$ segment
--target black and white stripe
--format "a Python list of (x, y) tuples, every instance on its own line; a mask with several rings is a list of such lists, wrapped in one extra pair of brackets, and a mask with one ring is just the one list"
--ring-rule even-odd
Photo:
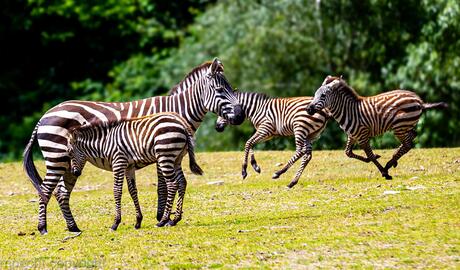
[[(251, 164), (255, 171), (260, 173), (260, 168), (255, 160), (253, 148), (255, 144), (265, 141), (277, 136), (295, 136), (296, 152), (290, 159), (283, 168), (273, 175), (274, 180), (284, 173), (302, 156), (301, 166), (287, 187), (296, 185), (305, 168), (312, 157), (312, 141), (318, 137), (325, 127), (328, 117), (327, 113), (322, 111), (312, 116), (308, 115), (304, 108), (312, 102), (312, 97), (271, 98), (264, 94), (247, 92), (236, 92), (237, 98), (243, 109), (247, 117), (257, 130), (245, 144), (242, 172), (243, 180), (247, 175), (248, 156), (251, 152)], [(228, 121), (223, 118), (219, 117), (216, 123), (216, 131), (223, 131)]]
[[(176, 112), (184, 118), (194, 131), (199, 127), (207, 111), (213, 112), (235, 124), (239, 124), (244, 120), (244, 116), (238, 103), (233, 90), (223, 74), (223, 65), (215, 58), (213, 62), (207, 62), (193, 69), (173, 90), (180, 88), (182, 92), (169, 96), (162, 96), (127, 102), (112, 103), (106, 102), (78, 101), (66, 101), (56, 106), (43, 115), (36, 126), (29, 142), (24, 151), (24, 169), (40, 195), (39, 206), (39, 215), (38, 230), (43, 234), (47, 233), (46, 224), (46, 207), (52, 192), (57, 187), (55, 194), (69, 230), (74, 231), (80, 231), (74, 219), (69, 206), (69, 198), (76, 181), (77, 177), (69, 172), (69, 160), (67, 148), (67, 142), (69, 135), (69, 129), (85, 125), (92, 125), (107, 122), (124, 120), (160, 112)], [(32, 146), (37, 139), (46, 164), (46, 174), (43, 181), (36, 169), (32, 159)], [(96, 159), (91, 162), (97, 167), (109, 170), (110, 166), (102, 159)], [(158, 188), (158, 194), (164, 194), (167, 186), (160, 181)], [(158, 197), (160, 206), (165, 198)], [(157, 217), (161, 217), (162, 213), (157, 212)]]
[[(427, 109), (436, 108), (446, 108), (447, 104), (443, 102), (430, 104), (423, 102), (420, 97), (413, 92), (405, 90), (397, 90), (391, 91), (374, 96), (366, 97), (359, 96), (345, 81), (337, 77), (327, 76), (322, 85), (315, 93), (314, 99), (307, 109), (309, 114), (313, 114), (319, 110), (326, 108), (331, 111), (332, 116), (339, 124), (348, 136), (345, 152), (347, 156), (366, 162), (373, 162), (386, 179), (393, 178), (388, 174), (388, 170), (392, 167), (396, 167), (398, 159), (411, 149), (413, 141), (416, 136), (416, 132), (415, 127), (423, 111)], [(380, 135), (387, 131), (394, 131), (395, 136), (400, 140), (401, 144), (394, 154), (390, 161), (383, 167), (377, 160), (380, 156), (373, 153), (369, 143), (370, 138)], [(352, 150), (355, 143), (359, 144), (366, 154), (366, 157), (354, 154)]]
[[(114, 174), (114, 195), (116, 207), (116, 214), (112, 230), (116, 230), (121, 221), (121, 202), (123, 179), (126, 177), (130, 194), (136, 208), (136, 222), (135, 229), (140, 228), (142, 220), (142, 214), (138, 200), (135, 178), (135, 170), (151, 164), (155, 162), (166, 184), (167, 194), (160, 194), (167, 198), (164, 205), (157, 206), (163, 210), (162, 217), (157, 226), (169, 225), (174, 226), (181, 220), (183, 203), (186, 187), (186, 182), (181, 165), (182, 158), (188, 151), (191, 171), (196, 174), (202, 175), (202, 170), (196, 163), (193, 147), (193, 131), (182, 117), (175, 113), (160, 113), (141, 118), (81, 127), (72, 132), (69, 141), (69, 155), (71, 159), (71, 171), (76, 177), (80, 175), (86, 161), (104, 160)], [(170, 220), (170, 215), (175, 196), (177, 192), (179, 193), (174, 220)]]

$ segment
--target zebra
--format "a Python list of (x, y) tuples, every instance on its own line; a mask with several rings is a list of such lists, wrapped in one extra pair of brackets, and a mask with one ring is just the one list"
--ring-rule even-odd
[[(136, 184), (133, 177), (135, 169), (156, 163), (164, 178), (167, 186), (167, 198), (163, 216), (157, 226), (161, 227), (165, 225), (174, 226), (182, 219), (182, 208), (186, 187), (186, 181), (181, 166), (182, 159), (187, 150), (189, 155), (190, 169), (195, 174), (202, 175), (203, 171), (196, 163), (194, 152), (193, 132), (184, 119), (176, 113), (159, 113), (148, 116), (121, 121), (110, 122), (99, 125), (91, 125), (78, 127), (71, 131), (68, 148), (71, 162), (70, 170), (72, 174), (79, 176), (87, 160), (97, 158), (105, 160), (112, 169), (114, 177), (114, 195), (116, 207), (116, 215), (111, 230), (116, 230), (121, 221), (121, 200), (123, 181), (126, 175), (129, 191), (136, 209), (136, 229), (140, 228), (143, 217), (138, 200)], [(177, 190), (179, 194), (174, 220), (170, 220), (171, 209)]]
[[(307, 97), (273, 98), (261, 93), (251, 92), (241, 92), (237, 91), (236, 96), (244, 111), (246, 116), (257, 130), (245, 144), (244, 155), (242, 167), (242, 176), (244, 180), (247, 176), (248, 154), (251, 153), (251, 164), (254, 170), (258, 173), (261, 171), (255, 159), (253, 149), (254, 145), (260, 142), (266, 141), (276, 136), (295, 136), (296, 152), (282, 169), (274, 173), (272, 179), (277, 179), (284, 173), (302, 156), (302, 159), (300, 167), (291, 181), (288, 185), (289, 189), (296, 185), (305, 168), (312, 157), (312, 141), (318, 138), (325, 127), (329, 117), (326, 111), (318, 111), (318, 113), (312, 116), (308, 115), (304, 108), (309, 105), (313, 98)], [(222, 132), (228, 123), (224, 118), (218, 117), (215, 128), (218, 132)]]
[[(237, 125), (243, 123), (245, 116), (238, 103), (233, 89), (224, 76), (222, 63), (216, 58), (211, 62), (206, 62), (192, 70), (179, 84), (172, 88), (171, 93), (181, 89), (181, 92), (171, 96), (159, 96), (128, 102), (118, 102), (68, 101), (58, 104), (43, 115), (35, 126), (30, 139), (24, 150), (23, 166), (28, 177), (39, 194), (39, 218), (37, 227), (41, 234), (47, 234), (46, 211), (47, 205), (53, 191), (58, 202), (66, 222), (68, 230), (72, 232), (80, 232), (71, 212), (69, 205), (70, 195), (78, 178), (68, 170), (69, 166), (68, 145), (69, 129), (84, 125), (90, 125), (117, 120), (124, 120), (160, 112), (175, 112), (182, 116), (195, 132), (198, 128), (207, 112), (211, 111)], [(37, 140), (46, 164), (46, 174), (44, 180), (42, 180), (34, 164), (32, 156), (32, 146)], [(161, 220), (164, 209), (166, 197), (160, 194), (166, 194), (166, 185), (158, 167), (159, 183), (157, 188), (158, 198), (157, 219)], [(102, 159), (91, 159), (90, 162), (97, 167), (107, 170), (112, 168)]]
[[(313, 100), (307, 108), (307, 112), (311, 115), (325, 108), (329, 110), (332, 116), (346, 133), (348, 137), (345, 152), (348, 157), (357, 159), (367, 163), (372, 161), (376, 166), (380, 172), (387, 180), (393, 179), (388, 173), (389, 168), (398, 166), (398, 160), (412, 148), (413, 141), (416, 136), (416, 132), (415, 127), (423, 111), (430, 109), (447, 108), (447, 103), (442, 102), (436, 103), (424, 103), (420, 97), (413, 92), (405, 90), (395, 90), (383, 93), (375, 96), (365, 97), (361, 96), (340, 77), (327, 76), (323, 82), (321, 87), (316, 90)], [(369, 143), (370, 138), (380, 135), (387, 131), (394, 131), (394, 135), (397, 137), (401, 144), (384, 167), (378, 161), (379, 155), (375, 155), (372, 150)], [(358, 143), (360, 147), (364, 150), (366, 157), (358, 155), (353, 153), (353, 144)]]

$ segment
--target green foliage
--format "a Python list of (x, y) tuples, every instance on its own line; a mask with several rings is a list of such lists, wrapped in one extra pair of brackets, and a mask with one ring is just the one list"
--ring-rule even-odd
[[(256, 151), (256, 157), (262, 169), (262, 174), (257, 174), (250, 168), (248, 179), (240, 180), (241, 153), (197, 153), (197, 161), (206, 173), (202, 176), (195, 176), (184, 166), (188, 184), (185, 199), (183, 219), (176, 227), (157, 228), (155, 216), (157, 204), (155, 168), (150, 167), (137, 171), (136, 178), (144, 219), (140, 230), (134, 229), (135, 211), (125, 184), (122, 205), (122, 222), (116, 232), (110, 232), (114, 211), (112, 174), (88, 165), (79, 179), (71, 198), (72, 213), (83, 232), (79, 237), (63, 240), (72, 233), (66, 232), (62, 214), (55, 199), (51, 199), (48, 208), (48, 235), (42, 236), (37, 232), (38, 198), (33, 186), (24, 178), (20, 162), (0, 164), (2, 183), (0, 187), (0, 242), (4, 248), (0, 249), (0, 268), (30, 268), (48, 269), (52, 268), (153, 269), (161, 268), (184, 269), (226, 269), (245, 268), (269, 269), (352, 268), (453, 269), (458, 268), (460, 233), (458, 229), (458, 206), (460, 202), (460, 173), (458, 161), (460, 148), (417, 149), (410, 152), (401, 160), (398, 167), (391, 170), (395, 179), (389, 182), (381, 178), (374, 165), (347, 158), (342, 151), (314, 151), (313, 157), (298, 185), (288, 191), (285, 186), (295, 174), (298, 163), (277, 181), (270, 178), (277, 162), (287, 162), (293, 151)], [(379, 150), (382, 161), (390, 158), (393, 151)], [(36, 162), (41, 175), (45, 171), (44, 162)], [(213, 181), (224, 181), (223, 185), (208, 185)], [(397, 193), (384, 195), (389, 190)]]
[[(419, 136), (417, 146), (422, 147), (459, 145), (460, 115), (460, 55), (460, 21), (458, 0), (421, 1), (411, 0), (386, 1), (382, 0), (350, 1), (341, 0), (315, 1), (292, 0), (288, 1), (182, 1), (157, 2), (124, 0), (120, 1), (30, 1), (7, 1), (0, 13), (5, 18), (0, 27), (0, 33), (7, 42), (0, 44), (3, 50), (9, 52), (0, 66), (0, 94), (10, 105), (0, 109), (0, 123), (4, 128), (0, 133), (0, 157), (18, 157), (36, 121), (46, 110), (63, 100), (76, 99), (123, 101), (164, 94), (195, 66), (216, 56), (224, 62), (227, 76), (234, 87), (247, 91), (259, 91), (275, 96), (293, 96), (312, 95), (327, 74), (341, 75), (362, 95), (373, 95), (390, 89), (403, 88), (415, 91), (427, 102), (447, 101), (450, 107), (446, 112), (427, 112), (418, 127)], [(223, 134), (214, 133), (213, 117), (208, 118), (198, 132), (198, 149), (206, 151), (241, 149), (254, 130), (248, 125), (230, 128)], [(343, 148), (345, 136), (335, 122), (331, 122), (314, 147), (324, 149)], [(293, 138), (269, 141), (259, 147), (267, 149), (293, 148)], [(398, 143), (391, 135), (374, 140), (373, 145), (382, 148), (393, 147)]]

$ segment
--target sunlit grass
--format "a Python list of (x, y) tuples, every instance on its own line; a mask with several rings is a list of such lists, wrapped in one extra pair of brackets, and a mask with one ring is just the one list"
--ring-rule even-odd
[[(249, 177), (243, 181), (240, 175), (242, 152), (200, 153), (196, 157), (206, 174), (201, 177), (192, 175), (186, 167), (188, 183), (183, 219), (176, 227), (156, 228), (156, 176), (154, 166), (138, 171), (137, 180), (144, 219), (141, 230), (134, 230), (135, 217), (134, 208), (125, 185), (124, 189), (122, 222), (116, 232), (108, 231), (113, 220), (114, 208), (111, 173), (87, 166), (72, 195), (71, 206), (78, 225), (84, 232), (78, 237), (63, 241), (70, 233), (65, 231), (66, 226), (55, 200), (50, 201), (48, 213), (48, 235), (42, 237), (36, 230), (38, 209), (37, 196), (24, 174), (20, 163), (0, 164), (0, 267), (67, 268), (73, 267), (94, 268), (146, 268), (158, 266), (175, 269), (192, 268), (235, 268), (239, 267), (296, 268), (302, 267), (349, 268), (460, 268), (460, 148), (413, 150), (399, 162), (399, 167), (390, 171), (395, 180), (387, 181), (380, 177), (373, 165), (349, 159), (340, 151), (316, 151), (298, 185), (289, 191), (286, 187), (298, 166), (295, 166), (278, 180), (272, 180), (271, 175), (278, 168), (274, 164), (287, 161), (292, 152), (255, 152), (263, 172), (259, 176), (249, 167)], [(391, 156), (392, 150), (377, 150), (384, 161)], [(40, 173), (44, 174), (43, 161), (37, 161)], [(213, 181), (224, 181), (224, 185), (207, 185)], [(396, 193), (385, 195), (386, 190)]]

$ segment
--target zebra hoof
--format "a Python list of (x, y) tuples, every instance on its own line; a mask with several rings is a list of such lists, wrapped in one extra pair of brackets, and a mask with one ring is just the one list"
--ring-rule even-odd
[(47, 229), (45, 228), (41, 229), (38, 229), (41, 235), (47, 235), (48, 233)]
[(295, 186), (298, 182), (299, 181), (294, 181), (290, 182), (287, 186), (289, 188), (290, 189)]
[(393, 168), (396, 168), (398, 166), (398, 162), (396, 161), (394, 161), (393, 164)]
[(388, 175), (390, 174), (386, 174), (382, 176), (385, 177), (386, 180), (392, 180), (392, 176)]
[(247, 172), (243, 170), (242, 173), (242, 177), (244, 180), (247, 176)]
[(176, 225), (176, 222), (173, 220), (171, 220), (167, 222), (166, 225), (167, 226), (171, 227)]
[(143, 218), (142, 216), (138, 216), (137, 218), (136, 216), (136, 220), (135, 229), (139, 229), (141, 226), (141, 225)]
[(68, 227), (69, 232), (81, 232), (81, 230), (76, 226), (78, 225), (73, 225), (75, 226)]
[(261, 171), (260, 167), (256, 164), (254, 165), (253, 166), (254, 171), (260, 174), (261, 172)]
[(162, 227), (166, 225), (169, 221), (170, 220), (163, 220), (156, 224), (157, 227)]
[(118, 224), (114, 224), (113, 226), (112, 224), (111, 231), (116, 231), (118, 227)]
[(272, 179), (277, 179), (281, 176), (277, 173), (274, 173), (272, 177)]

